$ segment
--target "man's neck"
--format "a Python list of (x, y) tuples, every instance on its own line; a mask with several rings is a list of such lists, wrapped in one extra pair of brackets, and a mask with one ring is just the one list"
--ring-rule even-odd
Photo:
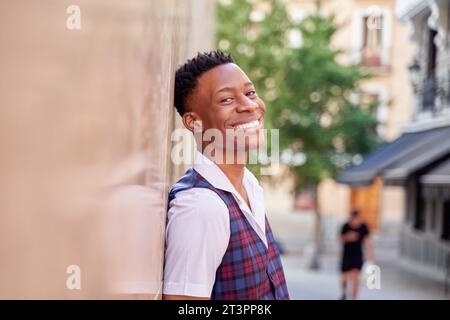
[(227, 176), (231, 183), (240, 194), (243, 190), (243, 180), (245, 169), (245, 165), (243, 164), (216, 164), (224, 173)]
[(244, 175), (245, 171), (245, 164), (216, 164), (224, 173), (228, 178), (231, 183), (234, 187), (236, 191), (240, 194), (242, 198), (249, 208), (252, 209), (250, 204), (248, 195), (244, 187), (243, 182)]
[(218, 163), (213, 159), (209, 159), (214, 162), (227, 177), (233, 186), (240, 195), (245, 199), (247, 199), (245, 189), (243, 185), (243, 181), (245, 170), (246, 165), (244, 161), (242, 161), (246, 159), (246, 153), (244, 157), (237, 157), (236, 155), (232, 156), (235, 160), (230, 163), (226, 163), (229, 161), (225, 161), (225, 159), (229, 160), (230, 154), (225, 154), (224, 163)]

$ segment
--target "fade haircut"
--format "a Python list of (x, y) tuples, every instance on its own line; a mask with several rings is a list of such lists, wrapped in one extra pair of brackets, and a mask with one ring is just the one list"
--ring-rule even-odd
[(176, 109), (181, 116), (186, 112), (186, 99), (190, 96), (197, 86), (199, 77), (204, 73), (217, 66), (229, 63), (234, 63), (234, 60), (230, 54), (227, 54), (219, 50), (208, 52), (198, 53), (197, 56), (189, 60), (178, 69), (175, 74), (174, 103)]

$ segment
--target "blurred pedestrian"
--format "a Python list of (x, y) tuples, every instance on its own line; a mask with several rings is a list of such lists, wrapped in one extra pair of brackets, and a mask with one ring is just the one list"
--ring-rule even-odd
[(349, 219), (342, 227), (340, 235), (340, 239), (343, 246), (341, 264), (341, 270), (342, 300), (347, 299), (347, 290), (351, 283), (351, 299), (357, 299), (360, 280), (360, 273), (364, 263), (363, 245), (365, 248), (365, 252), (369, 260), (373, 263), (374, 261), (372, 241), (371, 241), (369, 229), (360, 216), (360, 212), (353, 208)]

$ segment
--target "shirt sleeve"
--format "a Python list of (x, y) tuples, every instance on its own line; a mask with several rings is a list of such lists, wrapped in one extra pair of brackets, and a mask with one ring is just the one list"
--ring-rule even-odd
[(195, 188), (179, 192), (170, 204), (166, 229), (166, 242), (164, 272), (163, 294), (203, 297), (210, 297), (215, 280), (216, 271), (220, 264), (227, 249), (230, 235), (229, 214), (227, 207), (218, 195), (209, 189), (201, 188)]

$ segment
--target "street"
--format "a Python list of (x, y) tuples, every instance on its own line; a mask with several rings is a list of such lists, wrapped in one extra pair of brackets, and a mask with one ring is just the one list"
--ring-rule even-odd
[[(293, 213), (289, 214), (274, 214), (269, 216), (274, 233), (285, 250), (282, 259), (291, 299), (316, 300), (336, 300), (341, 298), (339, 266), (339, 247), (336, 241), (333, 246), (333, 238), (337, 239), (337, 233), (329, 237), (324, 237), (328, 242), (320, 260), (321, 266), (319, 270), (311, 270), (308, 266), (311, 252), (313, 216), (307, 213)], [(374, 234), (374, 243), (376, 258), (376, 263), (380, 268), (380, 289), (369, 289), (366, 284), (366, 274), (362, 271), (359, 299), (364, 300), (371, 300), (386, 299), (390, 300), (403, 299), (407, 300), (422, 299), (449, 299), (450, 295), (445, 296), (444, 283), (425, 278), (404, 270), (398, 264), (398, 242), (393, 229), (380, 235)]]

